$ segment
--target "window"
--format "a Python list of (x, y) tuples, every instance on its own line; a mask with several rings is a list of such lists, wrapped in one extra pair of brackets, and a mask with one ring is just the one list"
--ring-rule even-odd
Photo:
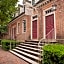
[(21, 32), (20, 31), (20, 23), (17, 23), (17, 33)]
[(34, 18), (33, 19), (37, 18), (37, 15), (36, 15), (32, 17)]
[(47, 14), (53, 12), (52, 8), (46, 11), (45, 10), (45, 14)]
[(32, 0), (32, 5), (36, 4), (35, 3), (35, 0)]
[(23, 32), (26, 32), (26, 20), (23, 20), (23, 24), (22, 22), (23, 28)]

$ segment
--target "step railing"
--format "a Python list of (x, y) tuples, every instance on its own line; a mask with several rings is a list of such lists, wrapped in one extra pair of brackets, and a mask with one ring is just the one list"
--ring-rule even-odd
[[(54, 32), (54, 28), (49, 31), (47, 35), (44, 36), (48, 39), (50, 38), (50, 39), (54, 39), (55, 38), (55, 32)], [(44, 40), (44, 38), (40, 39), (39, 43), (38, 43), (38, 47), (40, 47), (40, 50), (42, 50), (42, 48), (40, 46), (41, 43)], [(50, 33), (53, 36), (50, 38)], [(42, 52), (40, 51), (40, 54), (42, 54)], [(41, 55), (38, 57), (41, 58)], [(41, 64), (40, 61), (39, 64)], [(43, 62), (42, 64), (44, 64)], [(44, 41), (44, 42), (46, 42)], [(45, 44), (45, 43), (44, 43)]]
[(19, 45), (21, 42), (9, 42), (10, 44), (9, 43), (10, 48), (9, 49), (11, 50)]

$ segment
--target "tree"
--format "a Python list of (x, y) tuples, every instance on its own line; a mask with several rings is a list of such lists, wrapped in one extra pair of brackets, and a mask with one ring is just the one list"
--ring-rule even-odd
[(18, 1), (19, 0), (0, 0), (0, 33), (7, 31), (3, 29), (6, 29), (6, 26), (8, 22), (12, 19), (12, 16), (16, 9), (16, 7), (15, 7)]

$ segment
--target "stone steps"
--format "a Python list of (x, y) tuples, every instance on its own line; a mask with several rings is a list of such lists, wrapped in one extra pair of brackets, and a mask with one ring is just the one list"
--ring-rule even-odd
[(10, 52), (22, 59), (26, 61), (30, 64), (30, 63), (33, 64), (39, 64), (39, 63), (32, 60), (22, 55), (10, 50)]
[(34, 41), (32, 42), (28, 42), (30, 41), (23, 43), (22, 43), (15, 48), (16, 49), (10, 50), (10, 52), (19, 57), (23, 59), (31, 64), (37, 64), (41, 63), (41, 59), (42, 61), (41, 56), (40, 52), (41, 52), (43, 51), (39, 49), (43, 46), (41, 45), (45, 45), (43, 44), (42, 43), (39, 47), (38, 44), (39, 43)]

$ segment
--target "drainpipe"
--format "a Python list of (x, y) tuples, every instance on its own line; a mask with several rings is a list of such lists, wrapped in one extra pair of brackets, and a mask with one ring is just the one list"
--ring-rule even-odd
[(25, 4), (24, 6), (24, 14), (25, 12)]

